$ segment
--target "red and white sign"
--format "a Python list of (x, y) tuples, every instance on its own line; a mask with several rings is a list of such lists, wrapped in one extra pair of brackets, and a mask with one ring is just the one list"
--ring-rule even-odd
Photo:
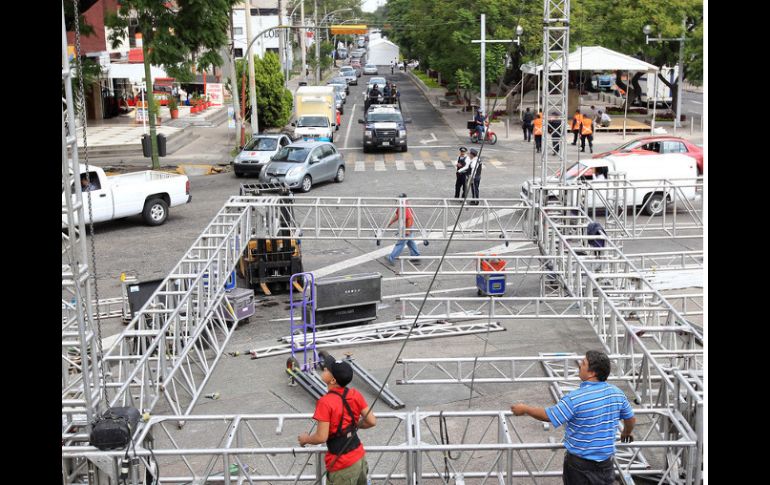
[(212, 106), (221, 106), (224, 104), (223, 89), (223, 83), (206, 83), (206, 93), (209, 97)]

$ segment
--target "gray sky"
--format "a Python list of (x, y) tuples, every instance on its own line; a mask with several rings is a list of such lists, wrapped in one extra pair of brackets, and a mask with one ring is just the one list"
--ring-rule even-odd
[(388, 2), (386, 1), (388, 0), (365, 0), (363, 3), (362, 10), (366, 12), (371, 12), (375, 11), (378, 7), (378, 6), (383, 5)]

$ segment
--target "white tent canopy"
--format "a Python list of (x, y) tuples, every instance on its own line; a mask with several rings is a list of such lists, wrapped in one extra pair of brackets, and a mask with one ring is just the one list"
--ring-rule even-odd
[[(129, 79), (129, 81), (136, 84), (141, 83), (145, 76), (144, 64), (122, 64), (112, 63), (107, 68), (107, 76), (111, 79)], [(151, 66), (151, 75), (153, 79), (160, 77), (168, 77), (167, 73), (161, 68), (155, 66)]]
[(398, 63), (399, 55), (399, 47), (386, 39), (381, 38), (373, 41), (370, 40), (367, 57), (367, 64), (384, 65), (389, 65), (394, 60)]
[[(660, 69), (653, 65), (624, 54), (599, 46), (591, 46), (587, 47), (579, 47), (567, 57), (568, 66), (569, 71), (637, 71), (656, 72)], [(521, 69), (525, 74), (539, 74), (543, 69), (543, 65), (534, 66), (531, 62), (522, 66)], [(561, 69), (561, 60), (556, 60), (551, 64), (550, 69), (552, 71)]]

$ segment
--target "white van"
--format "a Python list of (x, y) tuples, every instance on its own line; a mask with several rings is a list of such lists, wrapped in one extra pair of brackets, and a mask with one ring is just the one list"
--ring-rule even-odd
[[(584, 183), (590, 181), (600, 194), (596, 195), (592, 193), (587, 194), (584, 206), (588, 208), (602, 208), (606, 206), (605, 200), (616, 197), (616, 193), (608, 188), (616, 186), (616, 184), (601, 182), (614, 175), (621, 175), (627, 182), (627, 190), (621, 196), (625, 198), (625, 206), (643, 206), (644, 213), (651, 215), (661, 215), (665, 210), (666, 204), (672, 202), (674, 197), (682, 197), (693, 201), (696, 197), (695, 183), (698, 178), (696, 160), (685, 155), (672, 153), (659, 155), (613, 155), (602, 158), (581, 160), (567, 168), (565, 181), (567, 185)], [(531, 182), (527, 180), (522, 187), (521, 194), (523, 198), (528, 198)], [(548, 183), (559, 184), (558, 177), (552, 177)], [(670, 190), (672, 186), (676, 188), (676, 195)], [(671, 182), (667, 185), (663, 184), (663, 180)], [(605, 186), (609, 190), (600, 190)]]

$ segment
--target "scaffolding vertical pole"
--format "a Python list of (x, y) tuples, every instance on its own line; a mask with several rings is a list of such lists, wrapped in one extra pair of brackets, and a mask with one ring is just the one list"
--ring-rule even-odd
[[(100, 384), (96, 336), (91, 321), (94, 314), (92, 310), (92, 278), (89, 272), (83, 194), (81, 188), (74, 105), (75, 101), (72, 90), (74, 74), (70, 66), (63, 3), (62, 5), (62, 80), (65, 96), (62, 100), (62, 293), (63, 304), (62, 345), (62, 430), (65, 434), (77, 419), (79, 425), (88, 425), (98, 411), (99, 399), (102, 391)], [(80, 360), (79, 366), (75, 361), (78, 356)]]
[[(543, 74), (544, 96), (544, 114), (543, 147), (541, 157), (541, 180), (547, 184), (547, 179), (559, 169), (562, 185), (565, 178), (566, 152), (567, 100), (568, 78), (569, 32), (570, 0), (544, 0), (544, 13), (543, 24), (544, 28), (543, 45), (544, 57)], [(555, 134), (550, 131), (550, 121), (560, 121), (558, 129)], [(557, 140), (557, 146), (553, 147), (553, 140)], [(549, 159), (552, 154), (553, 160)]]

